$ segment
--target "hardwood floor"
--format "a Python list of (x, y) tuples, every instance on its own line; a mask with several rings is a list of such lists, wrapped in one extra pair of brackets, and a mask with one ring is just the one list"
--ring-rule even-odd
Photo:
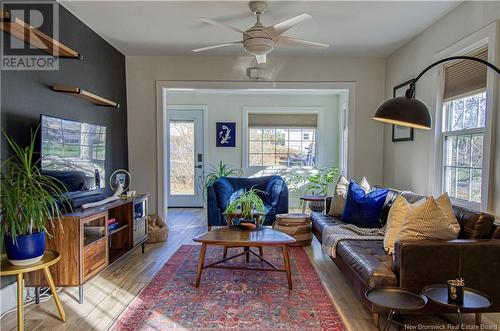
[[(58, 318), (58, 313), (53, 299), (38, 305), (32, 304), (25, 309), (25, 320), (26, 330), (69, 330), (74, 331), (85, 330), (107, 330), (121, 313), (133, 299), (180, 246), (184, 244), (194, 244), (191, 238), (206, 231), (207, 228), (203, 209), (170, 209), (167, 218), (170, 230), (168, 240), (163, 243), (146, 245), (146, 252), (142, 255), (140, 248), (134, 250), (124, 259), (118, 261), (88, 282), (84, 287), (85, 301), (81, 306), (71, 296), (77, 296), (77, 289), (69, 288), (60, 294), (66, 313), (67, 322), (63, 323)], [(373, 324), (371, 315), (361, 304), (345, 281), (342, 275), (330, 258), (323, 255), (319, 244), (315, 239), (311, 246), (306, 247), (306, 251), (349, 330), (373, 331), (377, 330)], [(437, 316), (424, 316), (419, 315), (405, 318), (405, 322), (416, 324), (438, 323), (446, 325), (449, 321)], [(16, 313), (12, 312), (6, 315), (0, 322), (0, 330), (16, 330)], [(500, 314), (487, 314), (483, 316), (484, 325), (500, 326)], [(473, 322), (473, 314), (465, 314), (464, 319), (468, 324)], [(453, 322), (457, 320), (455, 316), (445, 316)]]

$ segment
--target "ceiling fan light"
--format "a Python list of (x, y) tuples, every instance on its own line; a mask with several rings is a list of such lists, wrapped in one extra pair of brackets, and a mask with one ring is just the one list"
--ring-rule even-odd
[(270, 39), (266, 38), (255, 38), (251, 39), (246, 39), (244, 42), (244, 50), (253, 55), (265, 55), (271, 52), (274, 48), (274, 41)]
[(430, 113), (424, 103), (414, 98), (409, 98), (405, 96), (392, 98), (383, 103), (376, 112), (373, 118), (378, 121), (408, 127), (420, 129), (430, 129), (432, 121)]

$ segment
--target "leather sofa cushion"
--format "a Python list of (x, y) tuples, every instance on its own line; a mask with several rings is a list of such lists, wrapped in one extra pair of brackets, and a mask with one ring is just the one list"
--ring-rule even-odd
[(320, 243), (322, 242), (322, 235), (323, 229), (327, 226), (331, 226), (339, 223), (340, 221), (339, 219), (319, 212), (312, 212), (310, 218), (312, 222), (312, 231)]
[(397, 278), (393, 271), (393, 262), (392, 257), (385, 252), (382, 241), (355, 240), (344, 240), (339, 242), (337, 249), (337, 258), (342, 258), (355, 272), (369, 288), (381, 286), (397, 286)]
[(461, 226), (461, 230), (459, 234), (459, 239), (485, 239), (490, 238), (492, 230), (494, 220), (494, 216), (489, 214), (476, 212), (457, 206), (452, 206), (456, 217)]

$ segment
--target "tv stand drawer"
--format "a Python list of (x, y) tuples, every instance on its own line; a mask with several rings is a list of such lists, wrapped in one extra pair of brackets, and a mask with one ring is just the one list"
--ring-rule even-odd
[(94, 275), (107, 265), (107, 240), (103, 238), (92, 243), (84, 247), (83, 268), (83, 277), (85, 281)]

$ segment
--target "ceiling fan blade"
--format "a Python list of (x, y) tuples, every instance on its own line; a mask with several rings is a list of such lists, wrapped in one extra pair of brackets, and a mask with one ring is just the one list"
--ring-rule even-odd
[(233, 45), (237, 45), (242, 43), (242, 41), (236, 41), (238, 42), (233, 42), (221, 44), (204, 47), (191, 50), (194, 52), (200, 52), (212, 49), (229, 46)]
[(267, 59), (267, 55), (265, 54), (263, 55), (255, 55), (257, 62), (257, 64), (265, 64)]
[(264, 30), (267, 31), (276, 37), (282, 34), (297, 25), (307, 20), (312, 18), (312, 16), (308, 14), (302, 14), (284, 21), (265, 28)]
[(279, 45), (287, 46), (305, 47), (310, 48), (317, 48), (324, 49), (330, 47), (330, 45), (324, 43), (316, 42), (300, 39), (284, 36), (280, 36), (277, 42), (278, 47)]
[(250, 37), (252, 37), (251, 35), (244, 31), (238, 28), (233, 26), (219, 21), (204, 17), (200, 18), (199, 20), (202, 22), (207, 24), (226, 28), (246, 35)]

